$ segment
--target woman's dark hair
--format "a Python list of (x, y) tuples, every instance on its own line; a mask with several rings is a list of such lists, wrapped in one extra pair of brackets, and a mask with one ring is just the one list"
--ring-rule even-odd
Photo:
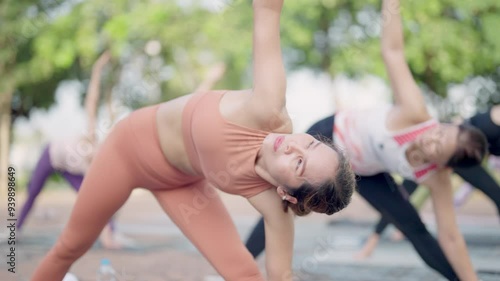
[(289, 207), (298, 216), (304, 216), (312, 212), (323, 213), (331, 215), (345, 208), (350, 202), (354, 191), (356, 187), (356, 180), (350, 164), (344, 153), (340, 152), (329, 142), (323, 142), (339, 153), (339, 164), (336, 170), (336, 176), (317, 186), (314, 186), (309, 183), (305, 183), (296, 190), (288, 188), (288, 193), (297, 199), (297, 204), (293, 204), (285, 200), (283, 202), (284, 211), (287, 212)]
[(447, 166), (455, 168), (464, 168), (474, 166), (480, 164), (485, 156), (487, 152), (488, 144), (486, 138), (482, 132), (476, 128), (470, 125), (464, 124), (459, 125), (459, 131), (457, 137), (457, 146), (452, 156), (448, 162)]

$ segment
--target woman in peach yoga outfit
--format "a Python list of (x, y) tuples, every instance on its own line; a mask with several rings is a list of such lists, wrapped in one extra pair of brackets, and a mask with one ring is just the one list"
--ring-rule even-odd
[(355, 185), (354, 174), (342, 153), (307, 134), (292, 134), (292, 124), (286, 110), (286, 80), (280, 45), (280, 16), (284, 0), (254, 0), (253, 61), (254, 89), (237, 91), (214, 91), (198, 92), (163, 103), (138, 110), (117, 124), (97, 153), (85, 178), (69, 221), (55, 245), (40, 263), (33, 276), (32, 281), (60, 281), (73, 263), (87, 251), (114, 212), (124, 204), (134, 188), (143, 187), (152, 192), (164, 210), (225, 280), (265, 280), (252, 257), (241, 241), (229, 214), (215, 189), (245, 197), (263, 215), (266, 227), (267, 269), (267, 280), (292, 280), (292, 258), (294, 234), (293, 214), (302, 215), (312, 212), (332, 214), (346, 207), (350, 201)]

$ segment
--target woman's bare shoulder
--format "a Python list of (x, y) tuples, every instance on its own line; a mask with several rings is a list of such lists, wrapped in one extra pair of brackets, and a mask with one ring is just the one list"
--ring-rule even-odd
[(251, 89), (244, 93), (248, 96), (245, 101), (245, 106), (247, 110), (259, 125), (259, 127), (263, 130), (282, 133), (291, 133), (293, 130), (292, 122), (285, 105), (286, 104), (276, 107), (274, 103), (267, 103), (259, 99), (254, 98)]
[(423, 114), (419, 114), (418, 116), (408, 114), (402, 107), (393, 106), (388, 112), (386, 122), (386, 126), (389, 131), (397, 131), (402, 130), (415, 125), (428, 121), (433, 118), (427, 113)]

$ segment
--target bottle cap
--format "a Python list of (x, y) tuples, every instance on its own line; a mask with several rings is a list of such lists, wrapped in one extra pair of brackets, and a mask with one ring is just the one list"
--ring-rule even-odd
[(109, 259), (105, 258), (103, 259), (101, 259), (101, 265), (110, 265), (111, 263)]

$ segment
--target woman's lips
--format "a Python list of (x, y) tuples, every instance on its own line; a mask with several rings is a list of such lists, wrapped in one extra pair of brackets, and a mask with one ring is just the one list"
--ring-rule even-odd
[(284, 138), (284, 136), (280, 136), (278, 137), (277, 137), (274, 143), (274, 151), (276, 152), (280, 146), (283, 142)]

